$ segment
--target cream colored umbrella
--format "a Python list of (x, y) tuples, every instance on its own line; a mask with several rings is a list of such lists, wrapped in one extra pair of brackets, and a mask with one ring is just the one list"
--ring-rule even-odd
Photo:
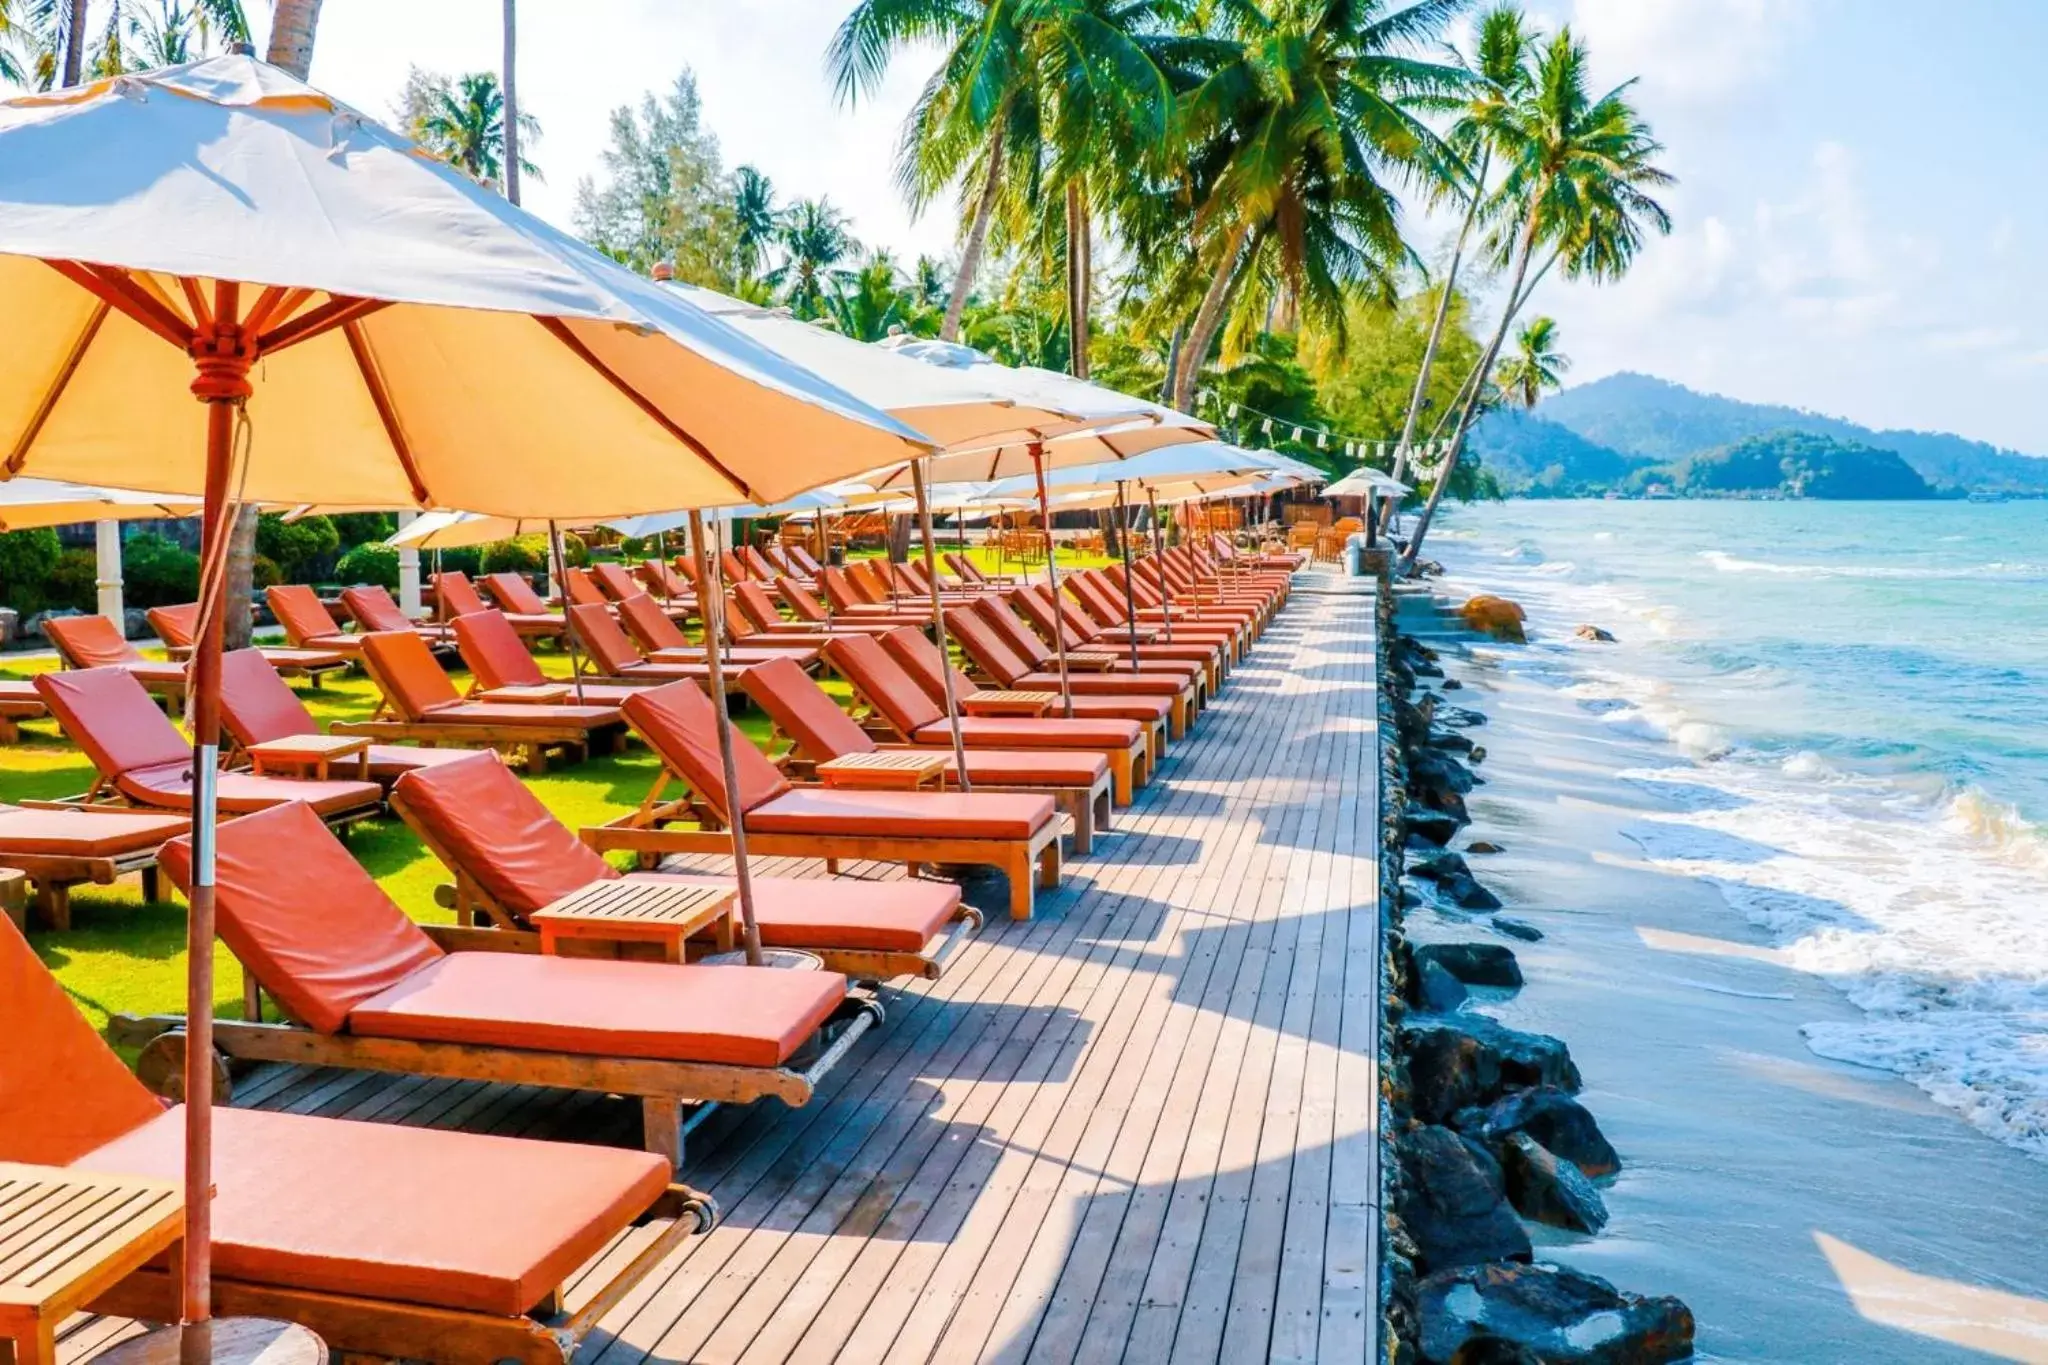
[[(8, 360), (0, 369), (0, 481), (27, 474), (162, 492), (204, 491), (200, 623), (193, 665), (194, 861), (189, 913), (185, 1187), (188, 1192), (180, 1302), (190, 1347), (205, 1349), (211, 1312), (211, 1090), (216, 791), (226, 531), (239, 501), (453, 507), (506, 515), (596, 518), (744, 499), (765, 501), (929, 450), (920, 434), (613, 263), (320, 92), (247, 57), (223, 57), (0, 104), (0, 315), (8, 320)], [(733, 845), (749, 959), (760, 960), (743, 831), (733, 822)], [(715, 693), (723, 682), (714, 625), (709, 655)], [(732, 750), (718, 726), (727, 782), (734, 787)]]
[(191, 517), (200, 513), (202, 499), (192, 496), (179, 497), (121, 489), (96, 487), (40, 478), (22, 478), (0, 482), (0, 532), (101, 521), (138, 520)]

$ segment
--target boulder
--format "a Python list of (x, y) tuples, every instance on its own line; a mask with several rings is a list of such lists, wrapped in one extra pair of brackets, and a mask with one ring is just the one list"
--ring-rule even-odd
[(1503, 904), (1499, 898), (1476, 879), (1468, 874), (1462, 874), (1444, 879), (1438, 883), (1440, 893), (1460, 907), (1469, 910), (1487, 911), (1499, 909)]
[(1469, 998), (1469, 992), (1462, 982), (1436, 962), (1424, 960), (1418, 963), (1411, 977), (1411, 992), (1415, 1006), (1420, 1010), (1431, 1013), (1448, 1014), (1459, 1010)]
[(1412, 805), (1405, 810), (1402, 819), (1403, 831), (1413, 847), (1418, 840), (1425, 845), (1440, 848), (1447, 844), (1463, 823), (1450, 814)]
[(1454, 679), (1446, 679), (1440, 686), (1445, 690), (1459, 690), (1463, 688), (1462, 682)]
[(1484, 762), (1487, 756), (1487, 751), (1484, 746), (1476, 745), (1470, 750), (1468, 757), (1470, 762), (1475, 765)]
[(1463, 857), (1457, 853), (1446, 851), (1414, 862), (1407, 869), (1411, 875), (1433, 881), (1442, 881), (1455, 876), (1471, 876), (1470, 870)]
[(1561, 1267), (1544, 1265), (1493, 1264), (1463, 1267), (1429, 1274), (1417, 1287), (1418, 1353), (1426, 1365), (1451, 1365), (1468, 1343), (1489, 1338), (1524, 1346), (1546, 1365), (1663, 1365), (1692, 1357), (1693, 1317), (1683, 1301), (1668, 1297), (1651, 1298), (1624, 1293), (1605, 1280)]
[(1490, 922), (1493, 928), (1506, 935), (1525, 941), (1540, 941), (1545, 937), (1541, 930), (1525, 921), (1504, 915), (1495, 915)]
[(1488, 719), (1483, 712), (1464, 707), (1444, 705), (1434, 708), (1433, 719), (1450, 725), (1470, 728), (1487, 724)]
[(1479, 1336), (1466, 1340), (1451, 1357), (1449, 1365), (1545, 1365), (1544, 1361), (1525, 1345), (1502, 1338), (1489, 1336)]
[(1526, 616), (1522, 608), (1512, 600), (1483, 594), (1469, 599), (1458, 609), (1458, 614), (1469, 628), (1496, 638), (1518, 643), (1526, 643), (1525, 624)]
[(1474, 749), (1474, 744), (1470, 737), (1454, 730), (1432, 728), (1426, 735), (1424, 743), (1427, 747), (1443, 751), (1469, 753)]
[(1522, 1215), (1534, 1221), (1590, 1235), (1603, 1228), (1609, 1216), (1599, 1192), (1573, 1162), (1558, 1157), (1524, 1131), (1511, 1134), (1503, 1147), (1502, 1167), (1512, 1204)]
[(138, 608), (125, 608), (123, 614), (124, 637), (131, 640), (148, 639), (154, 637), (154, 629), (149, 623), (146, 609)]
[(48, 640), (42, 629), (44, 621), (51, 618), (75, 617), (84, 614), (73, 608), (61, 608), (36, 613), (27, 618), (23, 623), (23, 634)]
[(1443, 1126), (1423, 1125), (1404, 1134), (1395, 1145), (1402, 1175), (1395, 1209), (1416, 1248), (1418, 1267), (1425, 1273), (1493, 1261), (1527, 1261), (1533, 1253), (1527, 1233), (1507, 1202), (1502, 1171), (1485, 1149)]
[(1479, 840), (1467, 844), (1463, 852), (1469, 855), (1492, 855), (1505, 852), (1505, 847), (1493, 841)]
[(1489, 1105), (1512, 1089), (1549, 1085), (1575, 1092), (1580, 1086), (1580, 1077), (1565, 1045), (1556, 1038), (1509, 1029), (1482, 1015), (1462, 1013), (1454, 1017), (1412, 1016), (1402, 1022), (1401, 1035), (1408, 1057), (1412, 1112), (1425, 1122), (1440, 1122), (1467, 1107)]
[(1616, 642), (1616, 637), (1604, 629), (1588, 624), (1581, 624), (1575, 632), (1577, 638), (1585, 641), (1609, 643)]
[(1618, 1174), (1622, 1162), (1589, 1110), (1564, 1089), (1543, 1086), (1514, 1092), (1487, 1107), (1462, 1110), (1450, 1117), (1450, 1125), (1499, 1152), (1513, 1134), (1526, 1133), (1554, 1154), (1573, 1163), (1585, 1175), (1595, 1179)]
[(1412, 950), (1418, 966), (1424, 961), (1434, 961), (1467, 985), (1518, 988), (1523, 984), (1523, 977), (1513, 952), (1504, 946), (1490, 943), (1439, 943), (1416, 945)]
[(1410, 788), (1435, 789), (1463, 795), (1473, 790), (1479, 782), (1475, 775), (1456, 759), (1444, 754), (1424, 752), (1411, 757), (1410, 764)]

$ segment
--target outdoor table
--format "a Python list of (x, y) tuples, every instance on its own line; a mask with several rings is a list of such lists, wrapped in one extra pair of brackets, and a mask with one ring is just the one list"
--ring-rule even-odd
[(178, 1183), (127, 1176), (77, 1172), (66, 1168), (0, 1163), (0, 1339), (12, 1340), (16, 1365), (56, 1365), (55, 1331), (65, 1319), (178, 1241), (182, 1234), (183, 1200)]
[(1061, 700), (1059, 693), (1050, 691), (1022, 690), (984, 690), (959, 699), (963, 715), (981, 717), (1042, 717)]
[(566, 683), (513, 685), (485, 690), (477, 694), (476, 700), (488, 702), (552, 705), (570, 703), (574, 694), (573, 685)]
[(828, 787), (855, 790), (915, 790), (930, 785), (938, 786), (951, 759), (950, 753), (901, 750), (879, 750), (847, 755), (817, 764), (815, 771), (821, 782)]
[(301, 771), (310, 767), (316, 780), (327, 781), (331, 764), (338, 760), (353, 757), (357, 762), (356, 778), (368, 780), (370, 740), (366, 737), (318, 734), (284, 736), (248, 747), (254, 776), (264, 776), (270, 769), (283, 768)]
[(684, 962), (684, 941), (699, 931), (712, 926), (719, 951), (730, 951), (737, 941), (734, 914), (737, 907), (737, 890), (733, 887), (674, 885), (628, 880), (604, 880), (575, 891), (528, 916), (540, 933), (541, 953), (554, 955), (564, 940), (600, 940), (618, 942), (653, 942), (661, 945), (667, 962)]
[(1069, 671), (1106, 671), (1116, 667), (1121, 657), (1115, 653), (1102, 650), (1069, 650), (1065, 656)]

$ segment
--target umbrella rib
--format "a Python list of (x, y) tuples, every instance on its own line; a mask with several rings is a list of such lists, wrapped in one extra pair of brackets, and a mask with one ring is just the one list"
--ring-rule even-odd
[(342, 330), (353, 358), (393, 449), (409, 481), (415, 502), (428, 506), (431, 500), (377, 364), (358, 323), (351, 321), (342, 324)]
[(261, 336), (270, 319), (278, 314), (281, 303), (290, 295), (297, 292), (278, 286), (272, 286), (266, 288), (244, 319), (243, 324), (244, 333)]
[(259, 338), (257, 352), (267, 356), (343, 325), (355, 322), (361, 318), (389, 306), (389, 300), (365, 299), (349, 296), (331, 296), (328, 302), (291, 321), (285, 322)]
[(108, 302), (101, 299), (68, 352), (59, 370), (38, 404), (5, 463), (5, 475), (10, 478), (17, 473), (25, 462), (27, 455), (93, 342), (111, 308)]
[(769, 502), (710, 453), (707, 448), (601, 360), (558, 318), (533, 314), (540, 325), (599, 374), (651, 419), (713, 469), (749, 501), (764, 504)]
[(102, 270), (77, 261), (49, 260), (50, 266), (107, 304), (118, 309), (153, 333), (181, 350), (187, 350), (195, 339), (185, 320), (142, 289), (123, 272)]
[(188, 276), (179, 276), (179, 283), (193, 318), (196, 330), (205, 331), (211, 328), (213, 320), (211, 310), (196, 279)]

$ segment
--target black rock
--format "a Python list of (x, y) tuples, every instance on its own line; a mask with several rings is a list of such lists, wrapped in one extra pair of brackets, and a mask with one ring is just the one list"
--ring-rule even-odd
[(1566, 1091), (1548, 1086), (1516, 1091), (1488, 1107), (1463, 1110), (1450, 1117), (1450, 1125), (1498, 1151), (1514, 1133), (1528, 1133), (1551, 1152), (1575, 1164), (1587, 1177), (1600, 1178), (1618, 1173), (1622, 1162), (1589, 1110)]
[(1484, 726), (1487, 722), (1487, 717), (1478, 711), (1456, 706), (1444, 706), (1437, 708), (1435, 719), (1449, 725), (1464, 727)]
[(1506, 852), (1505, 847), (1490, 841), (1480, 840), (1471, 842), (1464, 848), (1463, 852), (1468, 855), (1491, 855)]
[(1440, 684), (1443, 689), (1448, 690), (1458, 690), (1462, 689), (1464, 685), (1459, 681), (1455, 679), (1447, 679)]
[(1507, 1201), (1502, 1173), (1496, 1161), (1482, 1147), (1441, 1126), (1425, 1125), (1403, 1135), (1396, 1145), (1403, 1176), (1396, 1211), (1416, 1247), (1419, 1268), (1425, 1273), (1493, 1261), (1528, 1260), (1532, 1253), (1528, 1235)]
[(1544, 933), (1535, 926), (1521, 920), (1502, 915), (1495, 915), (1491, 921), (1492, 927), (1502, 933), (1521, 940), (1534, 942), (1544, 939)]
[(1505, 946), (1489, 943), (1438, 943), (1415, 945), (1413, 954), (1418, 966), (1425, 960), (1436, 962), (1465, 984), (1518, 989), (1524, 982), (1515, 954)]
[(1582, 624), (1575, 632), (1576, 637), (1585, 641), (1612, 643), (1616, 641), (1616, 637), (1606, 630), (1602, 628), (1588, 624)]
[(1430, 1013), (1448, 1014), (1459, 1010), (1470, 996), (1463, 983), (1436, 962), (1426, 960), (1418, 963), (1412, 977), (1412, 994), (1417, 1008)]
[(1439, 891), (1460, 907), (1470, 910), (1497, 910), (1503, 905), (1499, 898), (1470, 875), (1456, 875), (1439, 881)]
[(1433, 881), (1442, 881), (1455, 876), (1471, 876), (1470, 869), (1461, 854), (1446, 851), (1414, 862), (1407, 869), (1411, 875)]
[(1403, 885), (1398, 889), (1399, 905), (1404, 909), (1413, 909), (1423, 904), (1423, 897), (1411, 887)]
[(1694, 1323), (1689, 1308), (1674, 1297), (1649, 1298), (1623, 1293), (1604, 1280), (1554, 1265), (1473, 1265), (1430, 1274), (1417, 1286), (1418, 1354), (1427, 1365), (1450, 1365), (1469, 1342), (1490, 1338), (1524, 1346), (1546, 1365), (1662, 1365), (1691, 1358)]
[(1435, 847), (1443, 847), (1454, 837), (1462, 822), (1450, 814), (1411, 805), (1403, 814), (1403, 829), (1411, 840), (1419, 839)]
[(1479, 784), (1479, 780), (1466, 766), (1447, 755), (1423, 751), (1410, 760), (1410, 786), (1448, 791), (1462, 795), (1470, 792)]
[(1452, 818), (1455, 828), (1460, 828), (1472, 822), (1463, 797), (1454, 792), (1438, 788), (1420, 788), (1413, 793), (1425, 807)]
[(1415, 1115), (1426, 1122), (1441, 1122), (1466, 1107), (1488, 1105), (1513, 1089), (1549, 1085), (1575, 1092), (1580, 1087), (1580, 1077), (1564, 1043), (1552, 1037), (1509, 1029), (1482, 1015), (1462, 1013), (1454, 1017), (1411, 1016), (1402, 1022), (1401, 1035), (1408, 1057), (1410, 1104)]
[(1511, 1134), (1504, 1147), (1501, 1162), (1512, 1204), (1524, 1216), (1538, 1222), (1587, 1234), (1598, 1233), (1609, 1217), (1600, 1194), (1576, 1165), (1555, 1155), (1524, 1131)]
[(1428, 732), (1425, 742), (1427, 747), (1449, 753), (1470, 753), (1475, 747), (1469, 736), (1454, 730), (1432, 729)]
[(1484, 746), (1476, 745), (1469, 751), (1468, 758), (1469, 762), (1475, 765), (1484, 762), (1487, 756), (1487, 751)]
[(1439, 664), (1423, 660), (1416, 660), (1409, 664), (1410, 670), (1419, 677), (1426, 677), (1441, 678), (1445, 676), (1444, 671)]
[(1544, 1365), (1544, 1361), (1525, 1345), (1497, 1337), (1482, 1336), (1469, 1339), (1452, 1355), (1450, 1365)]

